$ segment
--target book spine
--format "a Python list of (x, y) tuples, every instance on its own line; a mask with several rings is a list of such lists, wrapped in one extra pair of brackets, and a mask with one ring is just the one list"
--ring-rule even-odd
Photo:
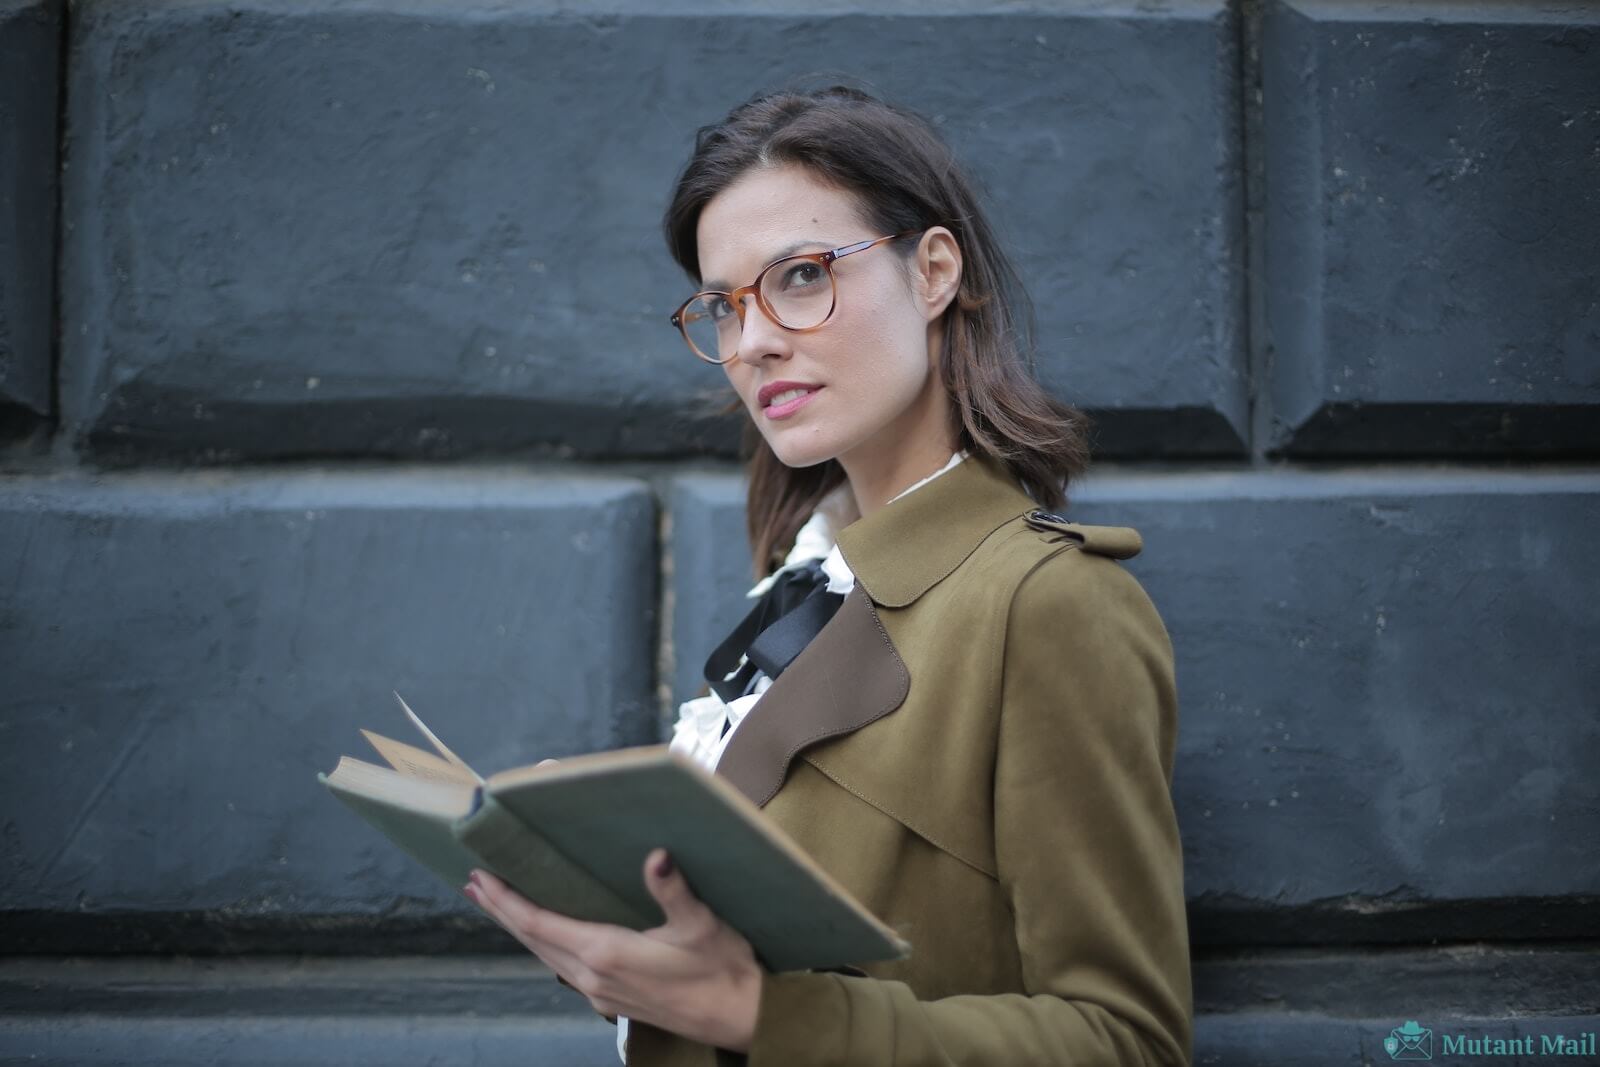
[(488, 868), (536, 905), (584, 921), (612, 923), (640, 931), (661, 924), (664, 916), (644, 914), (570, 859), (484, 790), (481, 805), (470, 815), (458, 821), (453, 829), (459, 841), (483, 859)]

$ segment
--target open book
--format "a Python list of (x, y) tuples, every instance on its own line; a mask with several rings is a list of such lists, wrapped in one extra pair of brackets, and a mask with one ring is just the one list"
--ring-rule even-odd
[(643, 861), (653, 847), (665, 847), (699, 899), (750, 942), (759, 960), (771, 971), (825, 968), (903, 957), (911, 947), (849, 895), (736, 788), (662, 745), (629, 748), (503, 771), (483, 778), (445, 747), (401, 699), (401, 706), (435, 751), (431, 752), (361, 730), (389, 767), (342, 756), (335, 770), (317, 777), (342, 801), (458, 891), (474, 867), (487, 868), (541, 907), (579, 919), (648, 930), (666, 920), (643, 882)]

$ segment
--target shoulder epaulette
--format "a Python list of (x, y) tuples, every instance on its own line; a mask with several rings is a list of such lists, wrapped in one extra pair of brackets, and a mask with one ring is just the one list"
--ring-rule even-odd
[(1127, 527), (1088, 525), (1071, 522), (1056, 514), (1037, 509), (1026, 514), (1025, 518), (1029, 526), (1041, 531), (1058, 533), (1076, 540), (1082, 550), (1118, 559), (1126, 559), (1137, 555), (1142, 550), (1142, 539), (1137, 530)]

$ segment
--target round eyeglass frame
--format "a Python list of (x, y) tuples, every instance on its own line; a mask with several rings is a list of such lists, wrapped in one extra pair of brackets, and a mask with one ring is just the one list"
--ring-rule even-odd
[[(840, 258), (870, 249), (886, 242), (922, 234), (925, 230), (911, 230), (854, 243), (818, 253), (804, 253), (777, 259), (763, 268), (752, 283), (732, 291), (706, 290), (694, 293), (669, 316), (669, 322), (678, 330), (693, 354), (702, 361), (721, 366), (736, 358), (736, 353), (724, 359), (716, 359), (702, 352), (689, 337), (685, 312), (698, 299), (708, 296), (726, 296), (736, 311), (742, 332), (745, 318), (744, 296), (753, 295), (763, 314), (780, 327), (790, 332), (805, 333), (819, 329), (830, 321), (837, 306), (838, 284), (831, 265)], [(817, 324), (804, 327), (790, 326), (781, 319), (767, 301), (761, 290), (762, 281), (768, 272), (779, 266), (802, 260), (819, 264), (830, 278), (831, 296), (829, 310)]]

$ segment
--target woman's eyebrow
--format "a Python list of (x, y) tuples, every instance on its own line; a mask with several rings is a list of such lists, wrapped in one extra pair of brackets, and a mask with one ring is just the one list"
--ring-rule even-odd
[[(814, 239), (808, 239), (793, 243), (777, 252), (765, 261), (766, 266), (811, 247), (827, 249), (834, 247), (830, 242)], [(731, 290), (733, 284), (720, 279), (701, 282), (703, 289), (724, 291)]]

